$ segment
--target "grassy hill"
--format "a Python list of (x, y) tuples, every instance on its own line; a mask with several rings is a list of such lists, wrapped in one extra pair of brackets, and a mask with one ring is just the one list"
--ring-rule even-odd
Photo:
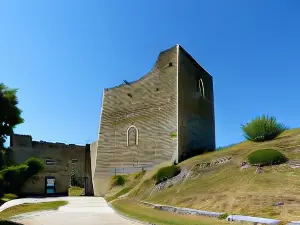
[[(283, 132), (276, 140), (262, 142), (254, 142), (246, 141), (218, 151), (197, 156), (184, 161), (177, 165), (184, 169), (191, 169), (196, 163), (208, 162), (226, 156), (232, 156), (231, 160), (224, 164), (211, 167), (200, 170), (198, 176), (194, 179), (187, 179), (182, 183), (166, 189), (150, 197), (151, 191), (154, 185), (155, 181), (151, 178), (155, 171), (149, 171), (143, 176), (148, 178), (141, 179), (138, 185), (129, 192), (128, 199), (135, 200), (142, 200), (157, 203), (212, 211), (274, 218), (288, 221), (295, 220), (300, 220), (300, 168), (293, 169), (287, 164), (264, 167), (264, 173), (259, 174), (255, 173), (257, 167), (250, 167), (241, 171), (241, 162), (246, 159), (251, 152), (259, 149), (270, 148), (279, 150), (291, 160), (300, 160), (300, 129), (294, 129)], [(278, 206), (273, 205), (279, 202), (284, 202), (284, 205)]]

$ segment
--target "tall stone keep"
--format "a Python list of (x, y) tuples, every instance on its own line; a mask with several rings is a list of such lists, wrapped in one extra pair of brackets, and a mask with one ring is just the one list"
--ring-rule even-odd
[(153, 168), (156, 165), (165, 162), (181, 161), (193, 155), (199, 154), (206, 150), (215, 150), (215, 131), (214, 108), (213, 81), (211, 75), (202, 68), (179, 44), (160, 53), (151, 71), (138, 80), (133, 82), (124, 81), (121, 85), (111, 88), (104, 89), (103, 93), (98, 140), (91, 150), (96, 157), (95, 168), (92, 168), (94, 189), (95, 195), (99, 196), (104, 195), (108, 188), (111, 176), (118, 174), (126, 174)]

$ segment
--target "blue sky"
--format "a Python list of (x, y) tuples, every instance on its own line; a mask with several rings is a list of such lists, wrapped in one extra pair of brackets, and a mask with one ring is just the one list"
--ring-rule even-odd
[(13, 88), (19, 88), (18, 95), (25, 123), (16, 128), (15, 133), (31, 134), (35, 140), (55, 141), (68, 143), (83, 144), (96, 140), (100, 115), (101, 100), (103, 88), (118, 85), (125, 79), (131, 81), (140, 77), (151, 69), (160, 51), (180, 43), (214, 78), (216, 129), (217, 145), (222, 146), (243, 140), (240, 126), (258, 115), (265, 114), (276, 116), (278, 120), (291, 127), (300, 127), (300, 107), (298, 107), (300, 74), (300, 2), (296, 0), (242, 0), (208, 0), (169, 1), (165, 0), (142, 0), (70, 1), (66, 0), (40, 1), (2, 0), (0, 4), (0, 81)]

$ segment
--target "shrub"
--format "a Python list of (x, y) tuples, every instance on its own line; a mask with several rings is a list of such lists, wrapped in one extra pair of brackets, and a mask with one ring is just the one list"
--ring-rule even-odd
[(21, 165), (7, 167), (1, 171), (0, 172), (4, 179), (4, 192), (7, 193), (7, 192), (15, 194), (19, 194), (20, 191), (25, 182), (32, 177), (43, 170), (44, 169), (44, 165), (40, 160), (33, 158), (29, 158), (25, 163), (27, 164), (19, 164)]
[(263, 149), (252, 152), (248, 157), (248, 160), (250, 164), (267, 165), (274, 165), (283, 163), (287, 161), (288, 159), (280, 152), (276, 150), (272, 149)]
[(179, 167), (175, 165), (170, 165), (172, 166), (164, 167), (158, 170), (156, 174), (155, 173), (156, 184), (158, 184), (177, 175), (179, 174), (181, 170), (180, 167)]
[(173, 131), (175, 132), (171, 132), (170, 136), (172, 137), (170, 138), (177, 138), (177, 132)]
[(24, 162), (28, 166), (27, 171), (30, 175), (31, 176), (38, 173), (43, 170), (44, 170), (44, 163), (40, 160), (36, 158), (30, 158)]
[(76, 174), (73, 174), (71, 177), (71, 186), (83, 188), (84, 186), (84, 177), (80, 176)]
[(112, 177), (111, 183), (111, 187), (118, 186), (123, 186), (126, 182), (126, 176), (124, 175), (116, 175)]
[(4, 182), (4, 192), (8, 192), (16, 194), (18, 194), (21, 187), (25, 182), (28, 178), (28, 175), (26, 171), (28, 167), (27, 165), (20, 165), (16, 166), (12, 166), (8, 167), (1, 171), (2, 176), (3, 174)]
[(275, 117), (269, 117), (264, 115), (256, 118), (251, 121), (252, 122), (245, 124), (247, 125), (242, 125), (242, 130), (245, 132), (244, 137), (248, 140), (254, 141), (257, 142), (261, 142), (274, 139), (280, 134), (284, 131), (288, 129), (286, 126), (277, 122)]
[(226, 218), (230, 215), (227, 213), (223, 213), (225, 214), (222, 214), (217, 218), (221, 220), (228, 219)]

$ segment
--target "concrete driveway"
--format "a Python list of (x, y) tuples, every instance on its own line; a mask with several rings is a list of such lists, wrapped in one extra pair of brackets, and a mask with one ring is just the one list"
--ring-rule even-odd
[[(107, 203), (103, 198), (99, 197), (60, 197), (56, 198), (33, 199), (21, 199), (10, 201), (9, 207), (15, 205), (24, 203), (37, 202), (64, 200), (69, 202), (69, 204), (65, 206), (61, 207), (55, 211), (45, 211), (28, 213), (15, 216), (9, 219), (26, 225), (72, 225), (118, 225), (141, 224), (124, 218), (117, 214), (113, 209), (109, 207)], [(0, 207), (0, 211), (7, 207), (4, 203), (3, 207)]]

